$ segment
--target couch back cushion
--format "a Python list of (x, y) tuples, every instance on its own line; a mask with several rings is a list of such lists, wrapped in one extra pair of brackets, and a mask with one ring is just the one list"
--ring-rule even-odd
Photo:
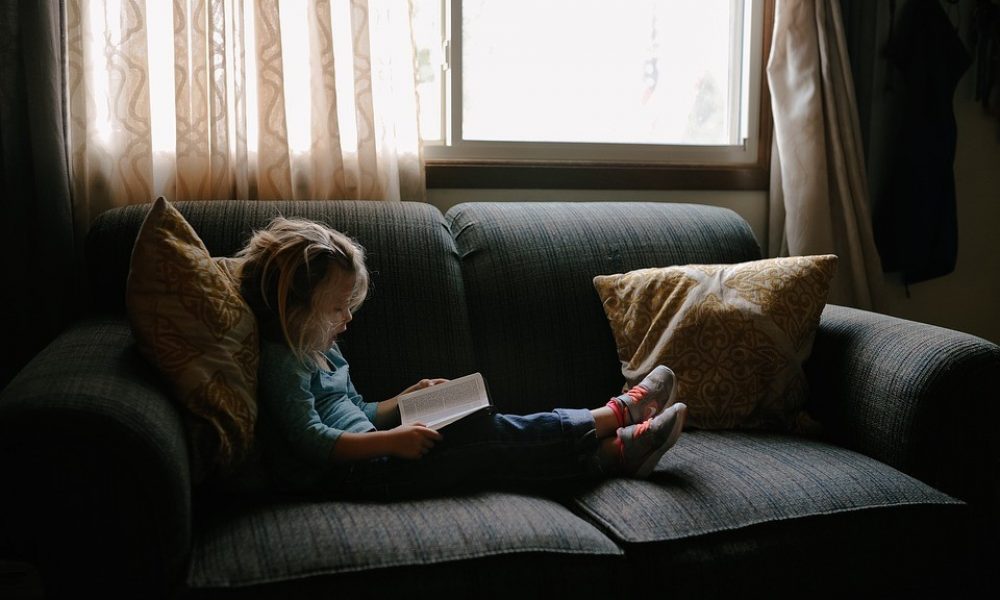
[(736, 263), (760, 258), (760, 249), (747, 222), (730, 210), (702, 205), (654, 203), (471, 203), (455, 205), (446, 216), (460, 256), (477, 361), (496, 405), (505, 412), (526, 413), (561, 406), (596, 407), (619, 392), (624, 382), (612, 332), (593, 282), (594, 276), (628, 272), (636, 269), (696, 263)]
[[(274, 216), (299, 217), (321, 221), (358, 240), (366, 248), (371, 280), (370, 294), (339, 343), (352, 367), (352, 380), (368, 401), (383, 400), (423, 377), (455, 377), (476, 371), (460, 268), (452, 238), (440, 210), (426, 203), (398, 203), (361, 201), (260, 202), (228, 201), (180, 202), (174, 204), (197, 233), (213, 256), (231, 256), (244, 246), (254, 229), (263, 228)], [(93, 305), (97, 312), (124, 314), (125, 287), (131, 252), (140, 226), (151, 205), (145, 204), (105, 211), (95, 222), (87, 238), (87, 257)]]

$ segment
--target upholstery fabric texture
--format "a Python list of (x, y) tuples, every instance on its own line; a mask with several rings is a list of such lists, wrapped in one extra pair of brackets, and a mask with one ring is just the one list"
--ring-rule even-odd
[(743, 262), (760, 258), (760, 250), (748, 224), (732, 211), (710, 206), (652, 203), (481, 203), (454, 205), (446, 215), (461, 261), (478, 366), (490, 386), (491, 398), (502, 412), (527, 413), (566, 405), (596, 407), (618, 392), (623, 382), (614, 351), (614, 341), (591, 280), (597, 275), (619, 273), (641, 268), (693, 263)]
[(805, 367), (811, 386), (809, 410), (821, 423), (833, 443), (861, 452), (920, 479), (949, 494), (996, 506), (1000, 489), (1000, 436), (996, 436), (996, 424), (1000, 419), (1000, 404), (995, 386), (984, 388), (983, 381), (996, 381), (994, 374), (1000, 372), (1000, 347), (984, 339), (948, 329), (831, 304), (825, 308), (815, 341), (813, 353)]
[(185, 430), (177, 405), (171, 401), (154, 368), (138, 352), (128, 323), (121, 317), (97, 317), (76, 323), (45, 348), (0, 395), (0, 457), (16, 457), (16, 461), (4, 461), (5, 510), (15, 517), (18, 530), (5, 530), (15, 541), (24, 538), (41, 547), (61, 549), (46, 559), (46, 564), (62, 576), (46, 581), (46, 594), (71, 597), (90, 589), (88, 582), (115, 582), (115, 586), (98, 584), (94, 597), (106, 595), (109, 587), (123, 586), (136, 590), (166, 586), (186, 563), (192, 537), (192, 484)]
[[(194, 547), (187, 583), (193, 588), (246, 586), (323, 575), (458, 561), (513, 553), (587, 555), (604, 558), (621, 556), (621, 550), (593, 526), (550, 499), (499, 492), (480, 493), (401, 502), (364, 502), (296, 500), (273, 503), (250, 503), (235, 510), (230, 503), (211, 516)], [(313, 531), (337, 531), (337, 535), (314, 535)]]
[(201, 240), (179, 212), (161, 197), (152, 205), (135, 242), (127, 285), (126, 298), (129, 320), (134, 330), (140, 352), (169, 379), (177, 400), (191, 416), (190, 425), (196, 476), (215, 467), (226, 469), (243, 460), (250, 450), (257, 413), (256, 389), (259, 348), (256, 320), (230, 276), (230, 271), (212, 259)]
[(635, 385), (659, 364), (669, 365), (677, 375), (677, 398), (689, 406), (687, 426), (704, 429), (760, 428), (812, 432), (818, 427), (802, 408), (808, 393), (802, 365), (808, 357), (838, 259), (834, 255), (769, 259), (736, 264), (692, 265), (637, 270), (622, 274), (594, 277), (594, 283), (610, 324), (627, 386)]
[(576, 505), (615, 539), (627, 543), (645, 543), (686, 538), (763, 523), (883, 507), (914, 505), (963, 505), (963, 503), (907, 475), (863, 455), (817, 441), (772, 432), (698, 431), (686, 433), (663, 459), (648, 481), (609, 479), (575, 497)]

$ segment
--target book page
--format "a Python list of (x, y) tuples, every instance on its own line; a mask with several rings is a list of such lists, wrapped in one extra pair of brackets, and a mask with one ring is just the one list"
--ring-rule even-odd
[(399, 407), (402, 425), (406, 425), (419, 422), (435, 430), (489, 406), (489, 401), (482, 375), (475, 373), (470, 375), (432, 386), (399, 397)]

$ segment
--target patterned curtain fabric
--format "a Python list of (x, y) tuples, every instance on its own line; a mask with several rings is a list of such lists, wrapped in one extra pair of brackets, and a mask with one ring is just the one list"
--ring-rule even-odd
[(769, 255), (795, 255), (834, 254), (840, 257), (837, 275), (831, 284), (829, 302), (867, 309), (875, 308), (881, 293), (883, 278), (879, 258), (872, 233), (868, 191), (858, 115), (838, 1), (832, 0), (776, 0), (772, 51), (767, 67), (775, 129), (771, 176), (771, 205)]
[(161, 194), (172, 200), (232, 198), (243, 199), (424, 199), (423, 165), (419, 142), (413, 44), (407, 2), (372, 0), (180, 0), (156, 2), (129, 0), (69, 0), (65, 2), (68, 69), (68, 134), (77, 228), (84, 231), (95, 216), (110, 207), (145, 202)]

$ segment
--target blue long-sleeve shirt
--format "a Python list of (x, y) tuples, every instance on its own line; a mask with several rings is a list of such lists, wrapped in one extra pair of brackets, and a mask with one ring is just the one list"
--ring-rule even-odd
[[(348, 364), (336, 344), (324, 353), (333, 370), (327, 370), (299, 361), (286, 345), (265, 340), (261, 342), (261, 351), (258, 382), (258, 397), (262, 410), (261, 418), (268, 419), (270, 428), (279, 435), (292, 458), (315, 467), (329, 466), (329, 456), (339, 437), (345, 432), (367, 432), (375, 429), (374, 422), (377, 404), (366, 402), (356, 389), (350, 379)], [(284, 451), (280, 448), (269, 448), (272, 454)], [(288, 462), (277, 456), (279, 465)]]

